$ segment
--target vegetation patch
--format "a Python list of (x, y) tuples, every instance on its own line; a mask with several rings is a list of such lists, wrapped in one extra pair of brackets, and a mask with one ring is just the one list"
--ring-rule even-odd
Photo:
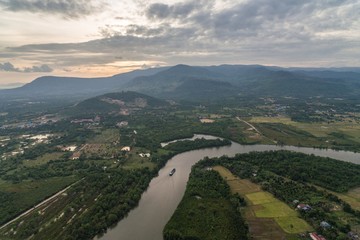
[(307, 231), (313, 231), (313, 229), (307, 222), (300, 218), (296, 216), (291, 216), (287, 217), (283, 217), (275, 218), (275, 220), (281, 227), (284, 231), (291, 234), (300, 233)]
[[(247, 199), (248, 205), (244, 211), (246, 213), (245, 218), (249, 225), (249, 229), (251, 236), (255, 239), (270, 239), (276, 237), (285, 237), (285, 233), (290, 234), (302, 233), (313, 229), (303, 220), (299, 218), (297, 213), (287, 205), (277, 199), (271, 194), (260, 189), (259, 185), (252, 183), (248, 180), (240, 179), (232, 174), (228, 169), (217, 165), (214, 169), (219, 172), (229, 185), (232, 191), (240, 194)], [(248, 186), (254, 187), (251, 190)], [(238, 182), (238, 185), (233, 183)], [(263, 234), (265, 232), (268, 234)]]
[(207, 140), (203, 138), (202, 139), (188, 140), (180, 141), (173, 143), (170, 144), (164, 147), (167, 151), (168, 150), (176, 152), (184, 152), (186, 151), (198, 149), (212, 147), (218, 147), (227, 145), (231, 145), (231, 141), (230, 141), (226, 139), (221, 139)]
[(23, 162), (24, 166), (31, 167), (48, 163), (50, 161), (55, 160), (62, 159), (64, 153), (60, 152), (55, 152), (53, 153), (47, 153), (42, 156), (40, 156), (33, 160), (26, 160)]
[(40, 202), (44, 199), (56, 193), (77, 180), (79, 178), (72, 176), (66, 177), (58, 177), (35, 181), (24, 181), (20, 183), (14, 184), (2, 182), (1, 187), (0, 197), (1, 201), (0, 210), (0, 223), (2, 224), (10, 220), (15, 217), (18, 213), (26, 210)]
[[(346, 239), (347, 234), (352, 230), (356, 231), (359, 224), (360, 211), (356, 210), (347, 202), (340, 198), (338, 194), (322, 188), (317, 187), (313, 184), (308, 184), (316, 181), (319, 185), (335, 188), (339, 186), (338, 191), (346, 191), (353, 186), (359, 186), (357, 179), (360, 172), (357, 165), (331, 159), (296, 153), (283, 151), (271, 152), (253, 153), (237, 155), (235, 158), (230, 158), (224, 157), (212, 159), (206, 159), (200, 163), (204, 167), (209, 167), (220, 164), (230, 169), (234, 175), (244, 178), (248, 178), (260, 185), (262, 189), (272, 194), (277, 200), (287, 204), (289, 210), (297, 208), (299, 215), (304, 220), (319, 234), (323, 235), (328, 239)], [(287, 216), (283, 216), (287, 211), (282, 211), (284, 205), (280, 204), (272, 204), (275, 202), (271, 202), (251, 206), (251, 212), (246, 211), (246, 219), (251, 219), (254, 217), (266, 217), (275, 216), (274, 220), (283, 228), (284, 232), (291, 233), (298, 231), (298, 228), (288, 220), (281, 218), (296, 217), (293, 215)], [(319, 176), (313, 176), (309, 178), (294, 178), (295, 174), (294, 169), (302, 173), (313, 174), (315, 169), (323, 169), (318, 171)], [(265, 202), (270, 200), (260, 194), (259, 202)], [(312, 228), (303, 228), (302, 231), (307, 231)], [(299, 229), (304, 224), (299, 221)], [(248, 193), (251, 199), (254, 193)], [(250, 221), (249, 223), (250, 233), (252, 233)], [(288, 168), (287, 164), (291, 165), (292, 169)], [(353, 190), (352, 194), (356, 194), (356, 190)], [(330, 181), (334, 185), (330, 187)], [(305, 209), (302, 206), (310, 206)], [(340, 194), (350, 194), (348, 192)], [(322, 174), (328, 174), (322, 177)]]
[(165, 240), (180, 239), (197, 239), (201, 240), (212, 239), (247, 239), (247, 228), (237, 209), (239, 203), (236, 197), (231, 196), (229, 187), (222, 179), (217, 172), (205, 170), (201, 168), (194, 167), (189, 179), (184, 197), (170, 220), (165, 227), (163, 234)]
[(270, 194), (266, 192), (261, 191), (259, 192), (248, 194), (246, 194), (246, 196), (251, 202), (254, 205), (269, 203), (273, 202), (275, 201), (274, 197)]

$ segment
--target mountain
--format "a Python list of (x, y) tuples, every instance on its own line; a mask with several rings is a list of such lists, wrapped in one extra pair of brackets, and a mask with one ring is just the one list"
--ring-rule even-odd
[(357, 79), (357, 73), (353, 73), (351, 79), (348, 79), (349, 73), (345, 72), (334, 72), (335, 77), (331, 78), (324, 75), (316, 75), (311, 72), (306, 72), (287, 71), (281, 68), (270, 68), (258, 65), (226, 65), (203, 67), (194, 67), (183, 65), (179, 65), (149, 76), (138, 77), (124, 85), (124, 88), (145, 93), (153, 96), (169, 98), (193, 100), (197, 101), (230, 97), (235, 95), (267, 97), (291, 96), (300, 98), (316, 96), (333, 97), (357, 96), (360, 91), (360, 75)]
[(177, 65), (166, 70), (150, 76), (144, 76), (135, 78), (123, 86), (127, 89), (142, 92), (163, 95), (172, 92), (179, 87), (186, 81), (193, 79), (200, 80), (216, 80), (221, 79), (222, 75), (210, 71), (204, 68), (200, 67), (193, 67), (185, 65)]
[(128, 115), (135, 111), (150, 108), (159, 108), (170, 105), (169, 103), (163, 100), (158, 99), (147, 95), (135, 92), (129, 91), (124, 92), (118, 92), (110, 93), (98, 96), (82, 101), (74, 106), (70, 109), (70, 113), (82, 113), (80, 114), (89, 113), (93, 114), (104, 113), (108, 113), (116, 115)]
[(240, 95), (244, 96), (267, 97), (290, 97), (304, 98), (318, 96), (328, 97), (359, 98), (360, 94), (360, 73), (349, 69), (282, 68), (257, 65), (230, 65), (208, 66), (201, 67), (197, 66), (177, 65), (176, 66), (135, 71), (110, 77), (86, 79), (82, 78), (47, 77), (39, 78), (20, 88), (0, 91), (0, 97), (43, 97), (53, 98), (57, 96), (68, 97), (77, 97), (83, 99), (110, 92), (119, 91), (134, 91), (149, 95), (153, 97), (178, 100), (201, 101), (217, 100)]
[(46, 76), (38, 78), (31, 82), (21, 87), (12, 89), (2, 90), (0, 92), (0, 97), (28, 97), (32, 98), (37, 97), (57, 97), (61, 96), (65, 97), (82, 96), (95, 96), (104, 93), (111, 92), (115, 90), (118, 90), (126, 83), (137, 77), (142, 76), (153, 75), (168, 68), (150, 68), (152, 69), (141, 70), (137, 70), (127, 73), (120, 74), (109, 77), (95, 78), (84, 78), (66, 77)]

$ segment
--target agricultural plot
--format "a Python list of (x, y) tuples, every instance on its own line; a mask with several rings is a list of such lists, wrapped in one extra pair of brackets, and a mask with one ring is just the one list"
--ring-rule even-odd
[(277, 199), (271, 194), (261, 190), (260, 186), (251, 182), (246, 179), (240, 179), (233, 175), (230, 171), (223, 167), (217, 166), (213, 169), (218, 171), (223, 178), (226, 179), (233, 193), (238, 193), (246, 198), (248, 205), (244, 211), (246, 220), (249, 225), (249, 229), (251, 236), (255, 239), (281, 239), (289, 235), (313, 230), (312, 227), (303, 220), (298, 217), (298, 213), (287, 205)]

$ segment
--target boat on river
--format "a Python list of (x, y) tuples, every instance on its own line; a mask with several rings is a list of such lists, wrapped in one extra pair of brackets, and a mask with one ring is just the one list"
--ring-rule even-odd
[(171, 176), (175, 173), (176, 169), (174, 167), (169, 174), (169, 176)]

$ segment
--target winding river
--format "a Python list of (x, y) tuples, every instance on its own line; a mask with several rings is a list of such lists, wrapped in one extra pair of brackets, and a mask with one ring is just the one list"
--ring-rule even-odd
[[(170, 159), (164, 167), (159, 171), (159, 175), (152, 180), (147, 190), (143, 194), (139, 203), (139, 206), (132, 210), (127, 217), (118, 223), (115, 227), (111, 229), (103, 236), (99, 239), (106, 240), (162, 240), (162, 230), (174, 212), (182, 198), (185, 191), (186, 185), (192, 166), (197, 162), (205, 157), (218, 157), (226, 155), (231, 157), (238, 153), (247, 153), (253, 151), (284, 150), (288, 150), (332, 158), (349, 162), (360, 164), (360, 153), (355, 153), (351, 152), (288, 146), (264, 145), (242, 145), (233, 142), (231, 146), (217, 147), (190, 151), (179, 154)], [(170, 177), (169, 172), (176, 167), (176, 173)], [(204, 137), (203, 135), (195, 135), (192, 139)], [(213, 139), (213, 136), (205, 136), (208, 139)]]

